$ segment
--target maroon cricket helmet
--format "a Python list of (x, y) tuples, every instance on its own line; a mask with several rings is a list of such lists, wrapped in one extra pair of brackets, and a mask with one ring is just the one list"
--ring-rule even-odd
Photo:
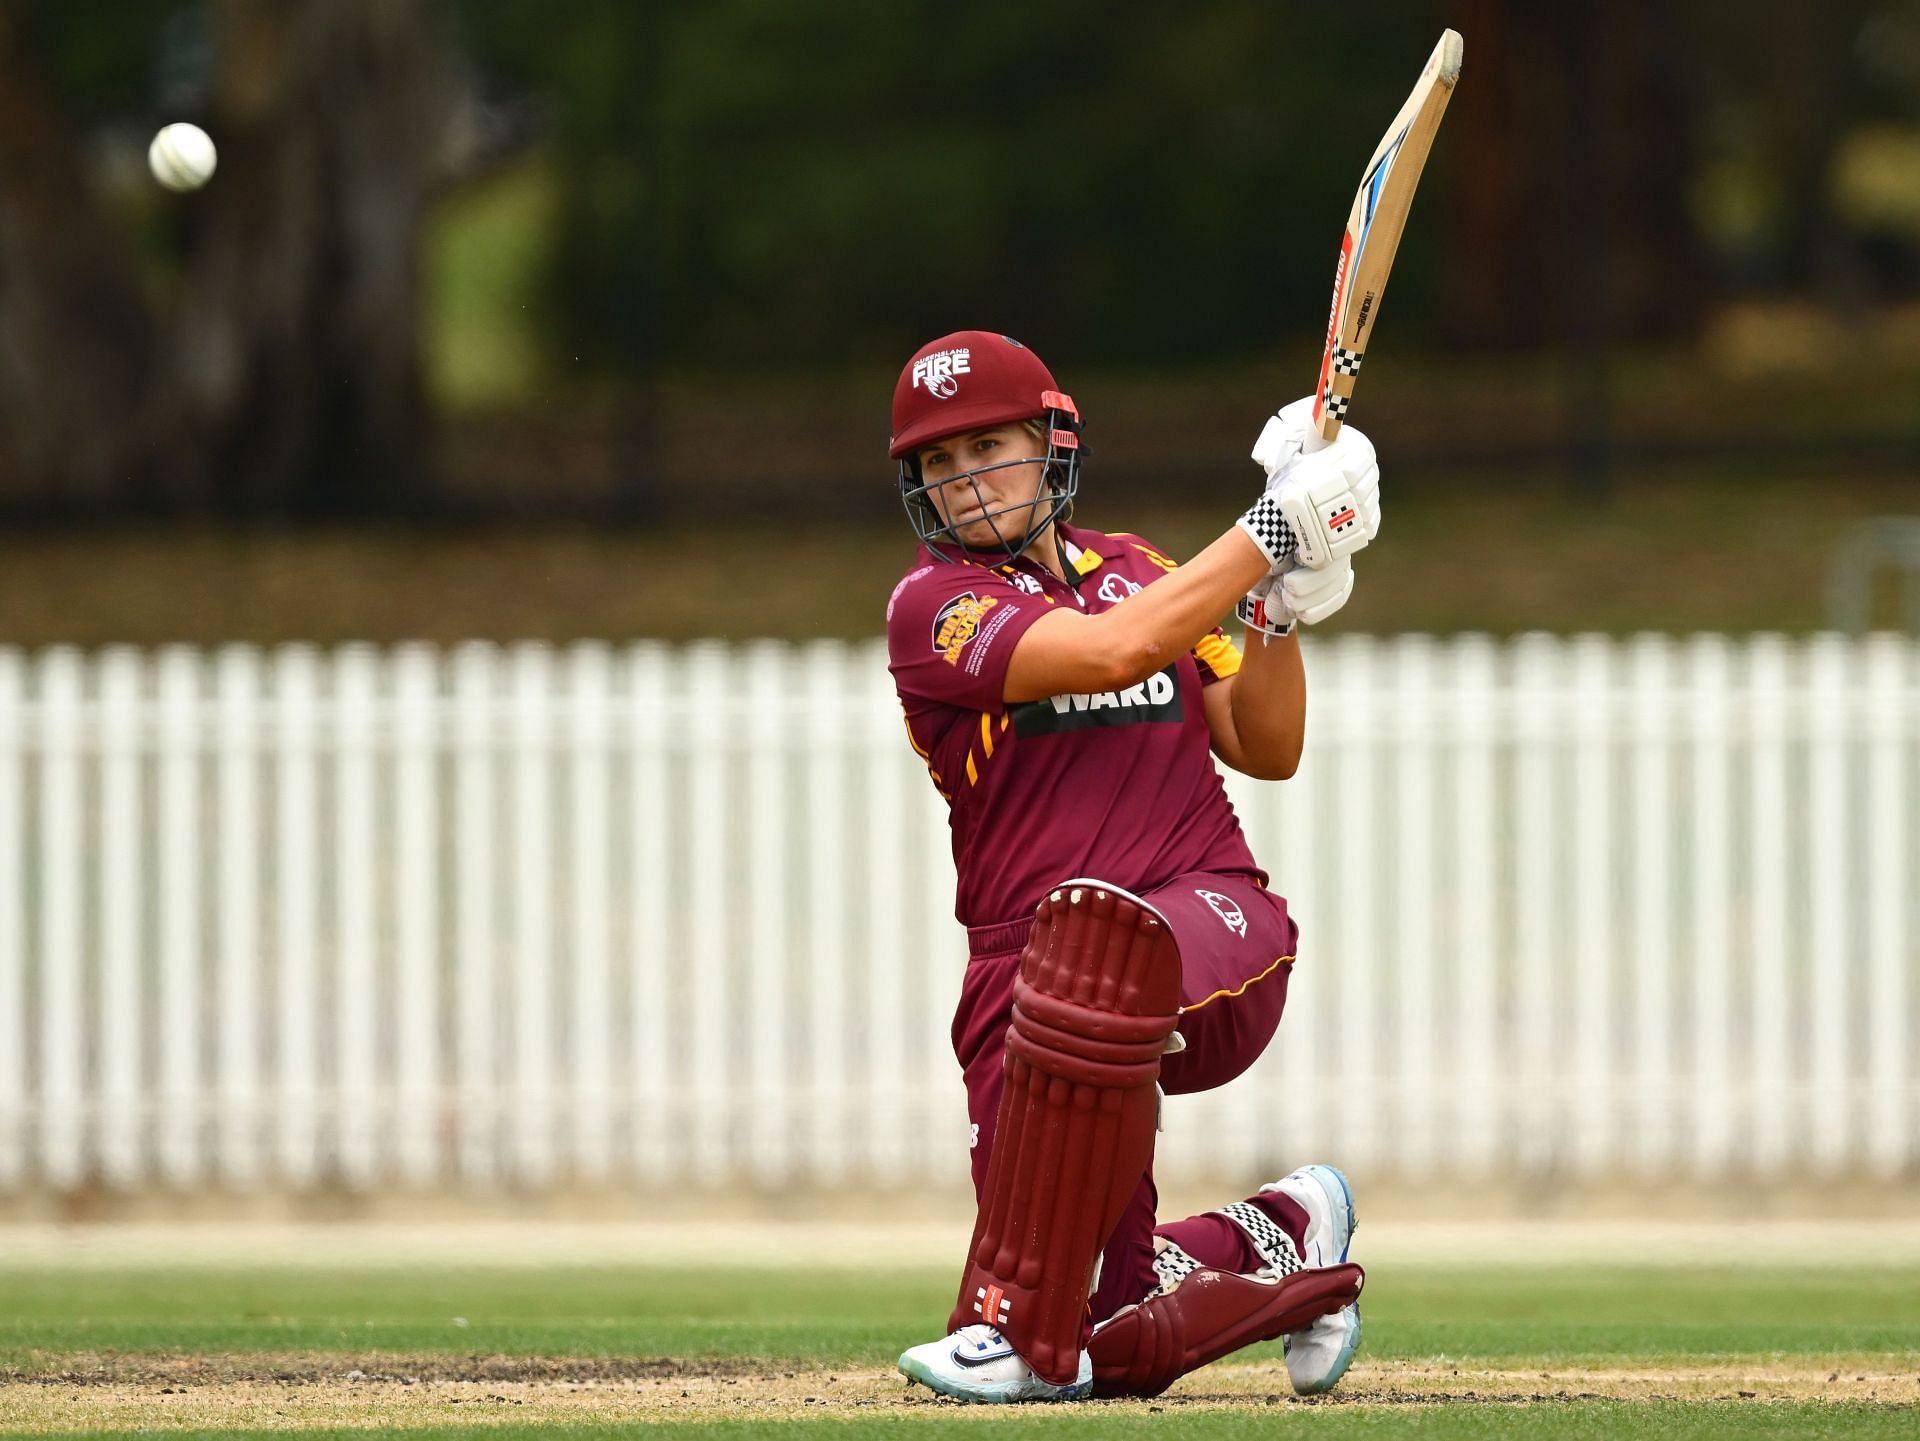
[(951, 333), (920, 347), (901, 373), (893, 397), (890, 454), (899, 464), (898, 487), (917, 537), (931, 546), (959, 541), (929, 497), (930, 490), (972, 483), (978, 498), (977, 477), (990, 471), (1032, 463), (1032, 456), (1005, 460), (929, 484), (922, 477), (917, 451), (936, 439), (1020, 421), (1041, 421), (1046, 483), (1036, 498), (988, 513), (997, 542), (987, 550), (1011, 559), (1019, 555), (1053, 521), (1069, 513), (1077, 487), (1082, 449), (1079, 414), (1070, 396), (1060, 392), (1050, 371), (1033, 352), (1011, 337), (988, 331), (970, 330)]
[(890, 457), (902, 460), (927, 443), (941, 437), (1012, 422), (1039, 418), (1056, 409), (1073, 414), (1072, 400), (1061, 394), (1052, 374), (1035, 353), (1011, 337), (987, 331), (969, 330), (948, 334), (921, 347), (901, 372), (893, 394)]

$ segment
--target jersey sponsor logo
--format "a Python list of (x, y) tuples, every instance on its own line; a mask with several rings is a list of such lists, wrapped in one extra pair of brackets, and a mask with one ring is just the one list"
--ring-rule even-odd
[(1130, 579), (1116, 573), (1109, 573), (1103, 579), (1096, 593), (1098, 598), (1109, 603), (1117, 603), (1140, 591), (1143, 587)]
[(957, 664), (964, 649), (978, 632), (982, 617), (999, 603), (995, 597), (980, 597), (972, 592), (965, 592), (948, 600), (934, 616), (931, 628), (932, 649), (943, 657), (950, 665)]
[(970, 373), (970, 348), (957, 348), (931, 354), (918, 359), (913, 363), (910, 388), (923, 388), (935, 398), (950, 399), (958, 393), (958, 376)]
[(1082, 729), (1182, 721), (1185, 717), (1174, 664), (1170, 665), (1143, 682), (1120, 691), (1066, 694), (1012, 707), (1011, 713), (1015, 734), (1024, 737)]
[(1023, 572), (1013, 572), (1006, 577), (1009, 583), (1016, 588), (1028, 594), (1039, 595), (1043, 593), (1043, 588), (1040, 582), (1034, 577)]
[(1231, 897), (1211, 890), (1196, 888), (1194, 894), (1203, 900), (1223, 922), (1228, 928), (1244, 939), (1247, 935), (1248, 923), (1245, 914)]

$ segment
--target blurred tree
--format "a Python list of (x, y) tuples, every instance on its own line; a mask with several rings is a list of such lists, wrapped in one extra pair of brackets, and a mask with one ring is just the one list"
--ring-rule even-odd
[(1517, 0), (1462, 0), (1455, 10), (1467, 44), (1466, 66), (1445, 139), (1455, 157), (1447, 206), (1449, 255), (1474, 261), (1446, 267), (1444, 314), (1452, 343), (1497, 349), (1549, 349), (1580, 333), (1620, 342), (1668, 339), (1693, 333), (1708, 291), (1707, 257), (1689, 211), (1697, 141), (1690, 94), (1693, 31), (1684, 18), (1641, 5), (1604, 6), (1591, 0), (1544, 8)]
[(0, 406), (11, 417), (0, 444), (57, 508), (86, 509), (108, 500), (152, 511), (258, 517), (322, 517), (408, 510), (424, 493), (417, 365), (416, 236), (440, 142), (445, 101), (435, 7), (426, 0), (218, 0), (162, 12), (203, 22), (213, 38), (214, 67), (204, 115), (222, 150), (218, 182), (176, 206), (191, 235), (176, 285), (153, 292), (121, 227), (85, 182), (81, 139), (48, 77), (46, 43), (111, 92), (125, 55), (147, 58), (160, 47), (151, 12), (110, 47), (111, 15), (76, 26), (74, 8), (28, 2), (0, 14)]
[(0, 441), (16, 469), (50, 483), (68, 508), (83, 509), (127, 496), (129, 478), (145, 469), (153, 448), (151, 383), (156, 367), (156, 327), (139, 286), (134, 251), (88, 187), (78, 157), (81, 138), (69, 123), (28, 31), (33, 12), (18, 5), (0, 9), (0, 406), (7, 418)]
[[(1393, 275), (1393, 340), (1545, 353), (1566, 372), (1569, 451), (1593, 478), (1606, 470), (1609, 350), (1622, 344), (1684, 340), (1733, 284), (1872, 295), (1885, 266), (1858, 282), (1859, 238), (1833, 199), (1835, 156), (1866, 115), (1890, 122), (1873, 184), (1899, 188), (1916, 80), (1891, 62), (1920, 0), (1781, 0), (1762, 25), (1732, 0), (1672, 5), (1386, 0), (1361, 10), (1208, 0), (1172, 7), (1055, 0), (1039, 24), (1027, 0), (566, 0), (0, 0), (0, 468), (77, 512), (117, 505), (250, 517), (333, 517), (405, 512), (431, 503), (418, 365), (420, 223), (448, 175), (511, 162), (543, 199), (515, 223), (552, 227), (551, 244), (498, 247), (531, 257), (506, 301), (556, 365), (506, 370), (565, 377), (538, 394), (559, 428), (610, 413), (627, 517), (656, 513), (655, 401), (671, 385), (735, 394), (887, 370), (930, 333), (980, 323), (1021, 333), (1062, 369), (1211, 365), (1312, 348), (1323, 322), (1338, 230), (1362, 162), (1444, 23), (1466, 34), (1466, 72)], [(126, 173), (155, 123), (201, 117), (221, 144), (221, 173), (202, 194), (167, 199)], [(1856, 84), (1873, 52), (1879, 89)]]

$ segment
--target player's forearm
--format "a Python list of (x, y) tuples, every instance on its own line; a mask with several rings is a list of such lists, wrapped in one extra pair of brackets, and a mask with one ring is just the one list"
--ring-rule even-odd
[(1240, 752), (1239, 769), (1263, 779), (1289, 779), (1297, 770), (1304, 742), (1306, 707), (1306, 683), (1297, 628), (1292, 634), (1269, 638), (1249, 630), (1241, 669), (1232, 679), (1231, 714)]
[(1189, 650), (1230, 611), (1244, 593), (1269, 572), (1270, 562), (1244, 531), (1235, 526), (1198, 555), (1112, 609), (1087, 620), (1094, 644), (1112, 664), (1115, 689), (1140, 683)]

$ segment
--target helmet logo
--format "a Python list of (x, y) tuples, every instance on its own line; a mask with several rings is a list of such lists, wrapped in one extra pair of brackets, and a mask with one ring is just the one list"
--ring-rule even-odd
[(915, 360), (912, 367), (911, 387), (916, 389), (924, 387), (931, 396), (941, 399), (950, 399), (958, 393), (957, 376), (970, 373), (970, 348), (956, 348), (931, 354)]

